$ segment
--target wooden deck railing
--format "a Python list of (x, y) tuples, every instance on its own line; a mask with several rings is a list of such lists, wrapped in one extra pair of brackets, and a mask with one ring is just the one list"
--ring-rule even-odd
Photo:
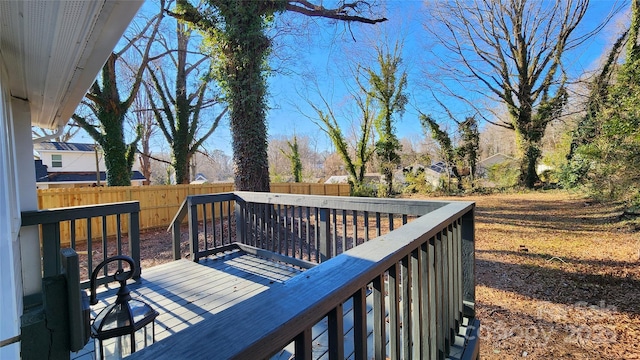
[[(40, 225), (43, 266), (43, 278), (52, 277), (61, 273), (61, 262), (60, 257), (61, 243), (67, 244), (80, 254), (81, 282), (81, 288), (88, 288), (90, 276), (95, 266), (110, 256), (126, 254), (134, 259), (138, 269), (140, 269), (139, 204), (137, 201), (61, 208), (21, 212), (22, 226)], [(107, 223), (109, 218), (115, 219), (116, 231), (115, 235), (110, 236), (107, 231)], [(63, 238), (62, 231), (63, 227), (68, 230), (63, 233), (69, 233), (69, 238)], [(77, 236), (76, 228), (83, 228), (82, 234)], [(133, 277), (139, 278), (140, 272)], [(103, 282), (98, 278), (98, 284)], [(95, 240), (97, 234), (99, 241)], [(105, 266), (105, 276), (107, 270)]]
[[(301, 196), (280, 194), (235, 192), (226, 194), (192, 196), (186, 199), (180, 215), (189, 216), (190, 252), (195, 261), (229, 242), (236, 241), (284, 255), (323, 263), (286, 282), (286, 286), (264, 292), (133, 355), (132, 359), (154, 359), (158, 356), (204, 358), (210, 355), (216, 358), (260, 359), (278, 355), (294, 355), (296, 359), (308, 359), (326, 356), (330, 359), (352, 358), (357, 359), (412, 359), (476, 358), (478, 353), (477, 333), (479, 324), (475, 318), (474, 204), (467, 202), (444, 202)], [(203, 222), (198, 221), (198, 212), (205, 217)], [(319, 323), (324, 330), (317, 334)], [(327, 347), (318, 349), (319, 342)], [(177, 215), (174, 225), (181, 219)]]

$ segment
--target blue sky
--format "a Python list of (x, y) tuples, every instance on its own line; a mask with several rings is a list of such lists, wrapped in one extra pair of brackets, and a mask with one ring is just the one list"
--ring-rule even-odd
[[(318, 90), (340, 115), (342, 110), (348, 115), (348, 107), (351, 102), (346, 84), (353, 81), (347, 67), (356, 60), (361, 61), (368, 58), (374, 44), (381, 34), (387, 34), (391, 41), (404, 40), (403, 63), (408, 74), (408, 94), (410, 101), (403, 116), (396, 124), (398, 138), (422, 136), (422, 130), (418, 120), (417, 108), (426, 113), (437, 115), (441, 110), (431, 100), (424, 82), (423, 69), (428, 58), (428, 34), (423, 28), (422, 0), (391, 0), (384, 3), (387, 22), (376, 25), (353, 24), (349, 30), (344, 23), (331, 22), (325, 19), (308, 18), (298, 14), (285, 14), (282, 19), (297, 25), (292, 34), (283, 34), (281, 30), (276, 40), (275, 57), (272, 62), (276, 70), (269, 79), (269, 96), (268, 130), (271, 137), (290, 137), (294, 134), (311, 137), (317, 150), (332, 150), (332, 144), (323, 132), (307, 116), (315, 114), (306, 102), (307, 97), (318, 104)], [(610, 26), (569, 56), (568, 69), (575, 75), (594, 68), (600, 55), (608, 49), (608, 45), (615, 36), (615, 21)], [(593, 0), (583, 25), (590, 28), (602, 20), (617, 2), (613, 0)], [(220, 149), (231, 156), (231, 139), (227, 123), (220, 125), (205, 146), (210, 150)], [(338, 119), (346, 132), (350, 125), (348, 116), (342, 116)], [(320, 87), (315, 88), (310, 81), (313, 76)], [(92, 141), (85, 135), (75, 141)], [(447, 104), (454, 108), (459, 105)]]
[[(417, 107), (425, 113), (437, 113), (441, 111), (428, 97), (422, 79), (428, 39), (422, 24), (422, 1), (388, 1), (386, 4), (389, 21), (381, 25), (360, 25), (354, 29), (355, 43), (349, 34), (344, 34), (344, 26), (340, 24), (330, 24), (323, 20), (316, 21), (315, 34), (309, 44), (291, 45), (292, 49), (299, 49), (293, 62), (288, 62), (285, 66), (297, 66), (297, 69), (289, 69), (293, 74), (278, 74), (270, 78), (270, 103), (273, 108), (268, 115), (269, 134), (276, 137), (283, 136), (291, 136), (294, 132), (300, 135), (306, 135), (316, 140), (319, 148), (332, 148), (330, 141), (311, 120), (300, 114), (312, 115), (313, 111), (306, 105), (306, 100), (298, 93), (305, 90), (313, 92), (306, 83), (304, 77), (295, 73), (304, 71), (303, 66), (312, 67), (322, 86), (321, 90), (325, 98), (338, 108), (348, 102), (349, 96), (343, 80), (347, 66), (344, 49), (357, 54), (365, 54), (371, 47), (369, 40), (381, 32), (391, 33), (391, 39), (401, 37), (404, 41), (403, 62), (407, 69), (409, 80), (408, 91), (410, 102), (403, 117), (397, 123), (398, 138), (422, 136), (422, 130), (418, 118)], [(571, 77), (596, 68), (600, 55), (606, 50), (617, 33), (614, 20), (609, 27), (571, 53), (567, 62)], [(591, 29), (609, 13), (616, 2), (612, 0), (593, 0), (582, 25)], [(341, 120), (348, 126), (348, 121), (346, 117)]]

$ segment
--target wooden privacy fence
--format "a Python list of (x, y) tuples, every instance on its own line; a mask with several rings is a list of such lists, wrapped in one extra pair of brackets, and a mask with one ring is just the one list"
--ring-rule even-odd
[[(190, 195), (213, 194), (233, 191), (233, 183), (220, 183), (216, 184), (178, 185), (165, 185), (118, 187), (71, 188), (51, 189), (44, 189), (38, 190), (38, 205), (40, 210), (119, 202), (136, 201), (140, 203), (139, 221), (141, 230), (162, 227), (168, 227), (185, 198)], [(280, 183), (271, 184), (271, 192), (298, 194), (344, 196), (349, 196), (349, 184)], [(60, 224), (61, 245), (69, 246), (72, 231), (70, 222)], [(76, 222), (74, 232), (80, 238), (87, 238), (86, 222)], [(117, 224), (115, 219), (108, 218), (106, 222), (106, 232), (109, 236), (117, 234)], [(94, 229), (98, 229), (102, 233), (103, 222), (94, 221)], [(126, 224), (121, 224), (121, 231), (127, 231)]]

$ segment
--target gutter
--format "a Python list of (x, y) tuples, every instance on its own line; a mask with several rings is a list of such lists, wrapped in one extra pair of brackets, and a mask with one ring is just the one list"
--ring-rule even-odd
[(64, 129), (65, 125), (59, 125), (54, 133), (49, 135), (34, 139), (32, 141), (34, 144), (41, 143), (52, 139), (57, 137), (61, 135)]

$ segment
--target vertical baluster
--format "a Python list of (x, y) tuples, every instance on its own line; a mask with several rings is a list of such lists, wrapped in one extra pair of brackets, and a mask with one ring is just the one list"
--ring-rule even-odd
[[(211, 208), (212, 218), (212, 222), (216, 220), (214, 215), (215, 213), (214, 203), (206, 203), (202, 204), (201, 203), (202, 213), (203, 234), (204, 240), (204, 245), (202, 250), (205, 251), (209, 249), (209, 233), (208, 226), (209, 220), (207, 208), (209, 205)], [(212, 229), (213, 234), (212, 235), (212, 244), (211, 248), (215, 247), (215, 225)], [(199, 229), (199, 223), (198, 226)]]
[(122, 227), (121, 220), (121, 214), (119, 213), (117, 214), (116, 215), (116, 237), (117, 255), (122, 255), (122, 234), (121, 225)]
[(376, 212), (375, 214), (376, 228), (376, 237), (382, 236), (381, 235), (381, 216), (380, 212)]
[[(301, 206), (298, 206), (298, 237), (299, 247), (300, 259), (302, 259), (304, 254), (303, 231), (303, 210)], [(294, 207), (294, 212), (292, 212), (292, 213), (295, 218), (295, 209)]]
[(426, 258), (426, 267), (428, 270), (427, 277), (428, 275), (428, 292), (426, 302), (428, 310), (429, 332), (429, 348), (428, 359), (438, 359), (438, 338), (437, 334), (439, 333), (437, 325), (437, 299), (436, 260), (435, 253), (436, 245), (436, 241), (435, 237), (432, 237), (425, 249), (427, 251)]
[(334, 209), (332, 209), (332, 223), (331, 221), (332, 227), (331, 235), (332, 241), (332, 251), (331, 256), (334, 257), (341, 252), (338, 251), (338, 246), (337, 225), (337, 211), (334, 207)]
[[(107, 227), (107, 216), (103, 215), (102, 217), (101, 215), (101, 234), (102, 256), (102, 261), (106, 260), (109, 256), (108, 250)], [(108, 266), (103, 267), (104, 276), (108, 276)]]
[(451, 339), (452, 328), (450, 312), (451, 306), (451, 300), (450, 267), (450, 254), (449, 247), (450, 235), (449, 226), (442, 231), (442, 242), (443, 286), (443, 296), (444, 324), (442, 331), (444, 332), (445, 340), (445, 353), (448, 353), (451, 345)]
[(402, 214), (402, 223), (403, 225), (407, 224), (408, 220), (408, 218), (406, 214)]
[(364, 211), (363, 217), (364, 227), (364, 240), (365, 242), (369, 241), (369, 213), (368, 211)]
[(349, 249), (348, 245), (347, 230), (347, 211), (343, 209), (342, 212), (342, 248), (343, 252), (348, 250)]
[(353, 315), (354, 323), (353, 327), (354, 335), (354, 356), (355, 360), (365, 360), (368, 358), (367, 351), (367, 337), (368, 333), (367, 328), (367, 315), (366, 292), (366, 288), (362, 287), (353, 295)]
[(400, 273), (398, 263), (396, 263), (391, 267), (389, 268), (388, 285), (389, 307), (389, 330), (390, 360), (396, 360), (401, 359), (401, 333), (400, 324), (401, 320), (400, 305)]
[(307, 256), (309, 261), (312, 261), (311, 256), (311, 244), (310, 223), (310, 209), (309, 207), (305, 207), (306, 213), (306, 246)]
[(373, 294), (373, 303), (374, 321), (373, 328), (374, 358), (377, 359), (386, 359), (386, 345), (387, 341), (386, 330), (386, 312), (385, 299), (386, 295), (385, 284), (385, 274), (381, 274), (372, 280)]
[(327, 317), (328, 329), (328, 346), (329, 360), (344, 360), (344, 325), (343, 304), (340, 303), (328, 313)]
[(389, 231), (393, 231), (394, 229), (394, 214), (390, 213), (388, 215), (389, 227)]
[[(290, 224), (289, 215), (289, 205), (284, 205), (284, 227), (283, 231), (284, 235), (284, 241), (286, 242), (290, 241), (289, 238), (291, 238), (291, 241), (294, 241), (294, 235), (293, 231), (290, 232), (290, 228), (289, 222)], [(295, 207), (293, 207), (291, 212), (295, 212)], [(291, 222), (295, 221), (294, 220), (292, 214)], [(293, 229), (293, 225), (291, 225), (291, 229)]]
[[(217, 204), (219, 204), (219, 214), (218, 219), (219, 217), (220, 237), (220, 246), (224, 246), (224, 221), (225, 217), (224, 213), (223, 202), (221, 201)], [(215, 225), (219, 222), (214, 218), (214, 223), (213, 221), (214, 227), (214, 233), (216, 228), (216, 226)]]
[(457, 237), (456, 244), (457, 248), (456, 257), (457, 275), (458, 283), (457, 287), (458, 295), (458, 312), (459, 326), (461, 325), (463, 317), (463, 311), (464, 307), (463, 302), (463, 284), (462, 261), (462, 248), (461, 219), (457, 219), (456, 223), (457, 233)]
[(70, 221), (70, 245), (72, 249), (77, 250), (76, 247), (76, 234), (75, 219)]
[(419, 270), (418, 274), (419, 292), (419, 309), (420, 317), (419, 321), (420, 325), (420, 355), (413, 358), (423, 358), (427, 359), (431, 356), (429, 340), (430, 335), (429, 300), (429, 272), (428, 251), (429, 245), (428, 241), (422, 244), (418, 250), (418, 266)]
[(92, 242), (92, 227), (91, 218), (86, 218), (87, 225), (87, 254), (88, 278), (90, 278), (93, 271), (93, 263)]
[(437, 319), (436, 321), (438, 326), (436, 331), (437, 339), (438, 354), (437, 359), (443, 359), (446, 353), (445, 346), (445, 333), (446, 329), (445, 324), (445, 318), (443, 302), (444, 296), (443, 271), (442, 240), (442, 234), (438, 233), (436, 237), (435, 246), (435, 275), (436, 279), (435, 290), (436, 308), (435, 308)]
[(352, 212), (352, 225), (353, 235), (352, 233), (353, 239), (353, 247), (355, 247), (358, 245), (357, 240), (358, 240), (357, 221), (357, 212), (358, 211), (354, 210)]
[(314, 207), (314, 213), (315, 219), (314, 226), (314, 234), (315, 254), (316, 262), (320, 263), (325, 259), (323, 259), (326, 254), (321, 254), (321, 248), (322, 246), (320, 237), (321, 229), (320, 212), (318, 207)]
[(411, 337), (411, 329), (413, 326), (413, 322), (411, 316), (411, 304), (413, 299), (411, 297), (411, 284), (412, 284), (410, 263), (409, 262), (409, 256), (404, 256), (400, 262), (402, 293), (400, 301), (402, 302), (402, 314), (400, 318), (400, 322), (402, 325), (402, 336), (401, 340), (402, 348), (402, 359), (408, 359), (411, 353), (411, 348), (414, 341)]
[(306, 328), (303, 332), (296, 336), (294, 341), (295, 345), (295, 360), (312, 360), (312, 333), (311, 328)]
[[(226, 216), (227, 222), (227, 244), (230, 244), (232, 241), (232, 212), (231, 210), (232, 206), (232, 202), (228, 200), (227, 204), (228, 208), (227, 209), (227, 218)], [(239, 234), (236, 233), (236, 241), (238, 241)]]
[(449, 318), (450, 340), (450, 344), (453, 345), (457, 331), (456, 318), (456, 305), (457, 300), (455, 296), (455, 271), (456, 267), (454, 261), (455, 249), (453, 245), (454, 229), (451, 223), (447, 228), (447, 234), (448, 274), (448, 289), (449, 287), (448, 297), (449, 311), (448, 309)]
[(425, 325), (422, 319), (421, 309), (422, 301), (422, 275), (420, 272), (420, 248), (411, 252), (411, 260), (409, 264), (409, 274), (411, 277), (411, 302), (409, 305), (411, 332), (410, 341), (411, 351), (407, 353), (413, 359), (422, 359), (423, 349), (422, 338), (420, 335), (420, 328)]

